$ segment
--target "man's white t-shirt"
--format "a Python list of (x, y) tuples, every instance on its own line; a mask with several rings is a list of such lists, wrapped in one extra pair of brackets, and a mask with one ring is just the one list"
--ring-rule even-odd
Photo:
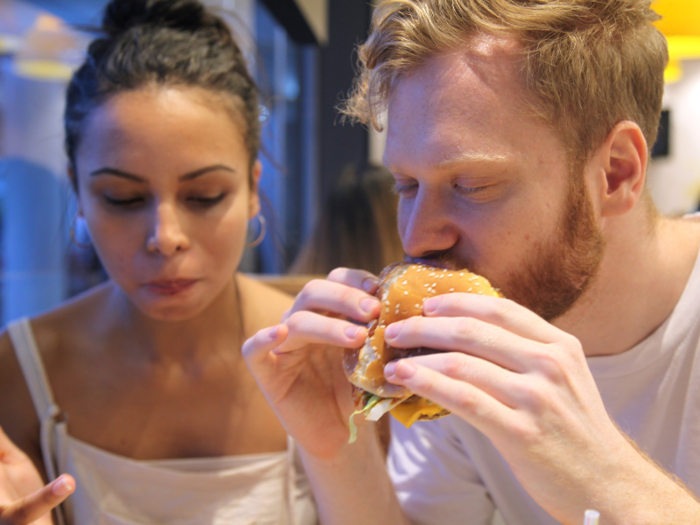
[[(609, 414), (637, 445), (666, 470), (676, 475), (696, 494), (700, 494), (700, 257), (698, 259), (686, 287), (671, 316), (653, 334), (629, 351), (617, 355), (587, 358), (588, 363)], [(490, 523), (496, 507), (506, 524), (557, 524), (555, 520), (535, 503), (515, 478), (507, 463), (484, 435), (455, 415), (435, 421), (417, 423), (409, 430), (392, 420), (392, 442), (388, 465), (402, 507), (413, 523), (443, 525), (484, 525)]]

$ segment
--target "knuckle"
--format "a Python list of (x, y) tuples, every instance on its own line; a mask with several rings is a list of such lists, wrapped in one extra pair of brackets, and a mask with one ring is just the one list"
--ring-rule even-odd
[(303, 311), (299, 311), (291, 314), (287, 320), (286, 324), (291, 332), (295, 332), (299, 331), (302, 327), (304, 320), (305, 316)]
[(313, 279), (305, 284), (301, 291), (297, 294), (297, 298), (294, 304), (305, 304), (313, 297), (318, 294), (319, 290), (323, 285), (324, 281), (320, 279)]
[(481, 338), (483, 330), (482, 325), (472, 318), (464, 318), (459, 318), (455, 324), (454, 333), (454, 338), (458, 341), (467, 341)]
[(540, 413), (543, 405), (543, 396), (542, 392), (533, 381), (523, 381), (516, 387), (518, 400), (521, 403), (531, 411), (535, 413)]
[(513, 316), (515, 312), (518, 307), (516, 303), (509, 299), (495, 299), (492, 302), (493, 311), (493, 315), (498, 322), (502, 322), (509, 318)]
[(347, 287), (342, 289), (339, 293), (338, 298), (341, 304), (348, 304), (354, 300), (356, 292), (357, 291), (353, 289)]
[(457, 411), (461, 412), (470, 413), (474, 413), (478, 407), (477, 405), (475, 396), (467, 390), (463, 390), (454, 397), (454, 400)]
[(339, 267), (334, 269), (328, 274), (327, 279), (333, 281), (340, 281), (344, 280), (348, 272), (348, 269), (344, 267)]
[(449, 352), (443, 355), (444, 363), (444, 372), (446, 376), (453, 377), (460, 377), (464, 374), (464, 370), (466, 365), (466, 359), (462, 354)]
[(25, 504), (21, 504), (12, 510), (9, 523), (16, 525), (21, 525), (28, 524), (30, 516), (29, 514), (29, 510)]
[(536, 368), (541, 376), (550, 381), (556, 384), (561, 383), (564, 377), (564, 368), (561, 362), (561, 353), (552, 348), (548, 348), (545, 350), (534, 354), (533, 358)]

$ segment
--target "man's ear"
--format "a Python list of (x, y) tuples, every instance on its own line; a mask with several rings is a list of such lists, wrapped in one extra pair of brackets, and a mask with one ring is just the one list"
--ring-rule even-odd
[(639, 199), (644, 187), (648, 156), (647, 142), (640, 128), (636, 123), (629, 121), (622, 121), (614, 127), (595, 156), (600, 167), (599, 188), (600, 207), (601, 217), (607, 217), (621, 215), (631, 210)]
[(262, 171), (262, 165), (260, 161), (256, 160), (253, 165), (251, 171), (249, 203), (249, 219), (251, 219), (257, 215), (260, 211), (259, 183)]

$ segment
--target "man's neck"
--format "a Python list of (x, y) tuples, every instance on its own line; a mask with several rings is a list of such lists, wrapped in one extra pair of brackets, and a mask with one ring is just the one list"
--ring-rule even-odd
[(604, 234), (607, 242), (606, 251), (598, 273), (585, 294), (569, 312), (555, 321), (555, 325), (577, 337), (581, 341), (586, 356), (612, 355), (627, 351), (642, 341), (658, 328), (670, 315), (681, 296), (694, 267), (700, 245), (700, 221), (656, 219), (650, 227), (639, 214), (632, 213), (624, 217), (619, 217), (604, 224)]

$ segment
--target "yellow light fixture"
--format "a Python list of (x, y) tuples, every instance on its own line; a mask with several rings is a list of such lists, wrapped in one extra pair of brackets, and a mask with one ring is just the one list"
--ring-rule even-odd
[(69, 30), (59, 18), (46, 14), (41, 14), (36, 20), (34, 25), (25, 34), (15, 57), (14, 63), (15, 73), (19, 76), (36, 80), (49, 81), (66, 81), (70, 79), (73, 71), (78, 62), (78, 50), (82, 47), (76, 34)]
[(656, 27), (665, 35), (668, 41), (669, 53), (669, 64), (664, 74), (665, 82), (670, 83), (676, 82), (682, 78), (682, 60), (700, 59), (700, 0), (658, 0), (650, 5), (663, 18), (655, 23)]

